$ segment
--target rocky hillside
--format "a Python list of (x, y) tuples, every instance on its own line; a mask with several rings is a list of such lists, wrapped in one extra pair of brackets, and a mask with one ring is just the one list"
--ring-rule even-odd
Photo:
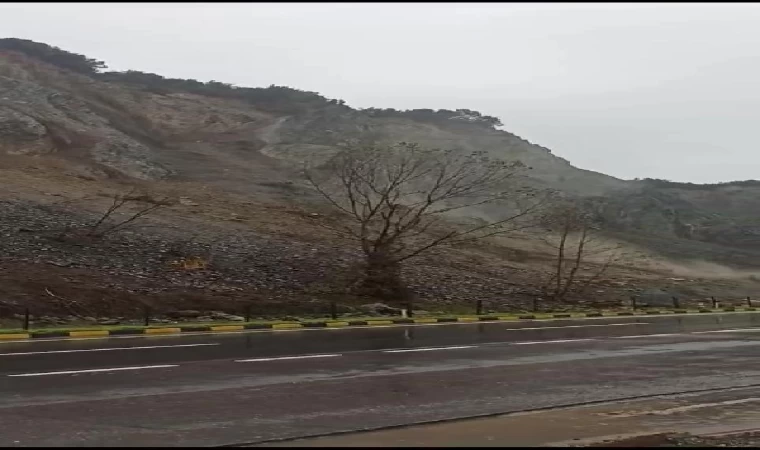
[[(270, 87), (251, 97), (232, 88), (198, 89), (159, 77), (153, 78), (140, 73), (75, 73), (15, 50), (0, 52), (0, 112), (3, 151), (8, 154), (50, 154), (83, 164), (102, 177), (123, 175), (145, 180), (180, 179), (225, 182), (228, 187), (252, 189), (248, 173), (262, 165), (276, 165), (274, 160), (302, 162), (304, 158), (329, 153), (339, 144), (353, 138), (371, 137), (383, 141), (416, 141), (428, 146), (486, 151), (495, 158), (519, 159), (532, 168), (530, 176), (539, 184), (582, 195), (599, 195), (625, 186), (624, 182), (608, 176), (575, 168), (543, 147), (532, 144), (510, 133), (498, 130), (478, 113), (467, 110), (433, 111), (357, 110), (315, 94), (288, 88)], [(274, 183), (288, 181), (290, 173), (272, 174), (274, 167), (267, 167), (256, 174)], [(208, 170), (223, 170), (223, 176)], [(212, 143), (212, 152), (205, 150)]]
[[(593, 204), (608, 233), (649, 256), (719, 261), (726, 266), (755, 267), (760, 256), (759, 181), (703, 186), (650, 180), (627, 181), (575, 167), (547, 149), (503, 130), (499, 119), (469, 110), (431, 110), (353, 109), (340, 100), (286, 87), (238, 88), (219, 82), (172, 79), (140, 72), (108, 72), (103, 62), (27, 40), (1, 39), (0, 48), (0, 223), (4, 238), (0, 245), (6, 280), (0, 287), (8, 297), (37, 298), (45, 287), (37, 282), (9, 287), (21, 264), (42, 264), (64, 272), (42, 283), (59, 283), (65, 277), (93, 287), (93, 298), (104, 295), (121, 276), (120, 290), (132, 295), (161, 295), (193, 288), (234, 296), (249, 295), (277, 299), (289, 292), (307, 297), (321, 294), (304, 294), (323, 274), (338, 271), (353, 257), (349, 248), (341, 258), (333, 256), (341, 244), (330, 240), (308, 220), (317, 215), (313, 194), (296, 175), (301, 162), (329, 155), (347, 140), (372, 138), (384, 142), (415, 141), (427, 146), (484, 151), (494, 158), (519, 159), (531, 168), (525, 181), (537, 187), (555, 189)], [(492, 251), (467, 250), (449, 254), (446, 265), (434, 258), (411, 269), (411, 283), (431, 299), (518, 298), (529, 298), (531, 271), (548, 257), (530, 245), (530, 235)], [(182, 200), (150, 220), (153, 228), (142, 232), (146, 240), (127, 233), (114, 238), (105, 247), (57, 242), (49, 233), (72, 222), (88, 220), (109, 204), (103, 196), (135, 185)], [(215, 259), (214, 270), (180, 280), (168, 270), (173, 260), (191, 254)], [(619, 283), (616, 295), (629, 296), (632, 281)], [(107, 281), (80, 281), (97, 273), (110, 274)], [(622, 278), (658, 279), (635, 271)], [(194, 242), (197, 248), (176, 250), (179, 242)], [(425, 285), (432, 273), (439, 281), (434, 288)], [(146, 278), (155, 281), (154, 288), (144, 287)], [(474, 269), (471, 261), (490, 261)]]

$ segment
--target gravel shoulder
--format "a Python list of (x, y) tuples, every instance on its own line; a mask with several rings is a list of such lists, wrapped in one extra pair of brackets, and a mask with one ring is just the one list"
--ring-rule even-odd
[(689, 433), (669, 434), (665, 433), (646, 436), (641, 436), (613, 441), (609, 441), (598, 444), (590, 445), (590, 447), (760, 447), (760, 431), (746, 432), (729, 434), (725, 434), (718, 436), (706, 436), (694, 435)]
[(310, 447), (335, 446), (380, 446), (384, 447), (405, 446), (492, 446), (567, 447), (678, 447), (731, 446), (752, 447), (760, 444), (760, 434), (756, 428), (760, 415), (760, 387), (721, 390), (689, 394), (659, 396), (638, 400), (544, 410), (399, 428), (264, 444), (253, 446), (290, 446), (294, 445)]

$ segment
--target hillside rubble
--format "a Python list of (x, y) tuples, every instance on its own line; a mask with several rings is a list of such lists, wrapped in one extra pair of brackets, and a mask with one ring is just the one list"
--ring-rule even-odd
[[(47, 302), (43, 291), (54, 288), (45, 285), (38, 275), (48, 271), (72, 279), (83, 273), (98, 275), (88, 279), (86, 289), (100, 296), (108, 292), (129, 294), (130, 302), (119, 305), (104, 301), (102, 309), (94, 304), (88, 314), (135, 313), (144, 302), (155, 303), (157, 298), (193, 291), (194, 299), (186, 304), (175, 300), (174, 308), (192, 310), (199, 295), (228, 299), (235, 304), (246, 302), (269, 304), (273, 302), (308, 302), (321, 295), (308, 292), (324, 292), (324, 283), (360, 260), (357, 252), (341, 250), (315, 242), (302, 242), (254, 232), (225, 233), (208, 228), (200, 236), (178, 227), (136, 227), (98, 240), (82, 238), (60, 238), (60, 232), (68, 227), (81, 227), (92, 222), (94, 218), (77, 214), (66, 209), (22, 202), (0, 202), (4, 214), (0, 221), (0, 251), (4, 255), (0, 262), (0, 275), (9, 278), (20, 275), (13, 266), (35, 267), (35, 274), (23, 274), (23, 280), (7, 280), (0, 285), (0, 304), (11, 307), (16, 314), (22, 305), (33, 303), (35, 297)], [(520, 271), (505, 269), (484, 269), (479, 273), (465, 274), (430, 260), (410, 266), (404, 275), (421, 302), (432, 301), (442, 304), (474, 303), (476, 299), (509, 304), (511, 308), (525, 308), (529, 305), (527, 289), (518, 287), (514, 280)], [(195, 256), (207, 262), (209, 266), (197, 269), (178, 269), (177, 263)], [(77, 297), (85, 296), (85, 288), (79, 288)], [(323, 295), (320, 303), (326, 304)]]
[[(18, 314), (27, 305), (42, 314), (108, 317), (137, 314), (146, 304), (158, 310), (240, 311), (243, 304), (259, 304), (264, 309), (293, 314), (337, 301), (348, 308), (373, 301), (346, 296), (338, 286), (349, 280), (361, 259), (355, 247), (330, 235), (311, 220), (325, 212), (298, 172), (305, 161), (326, 158), (351, 139), (371, 139), (381, 142), (407, 141), (464, 152), (478, 151), (497, 159), (521, 161), (531, 168), (520, 181), (537, 189), (552, 189), (587, 203), (603, 223), (604, 231), (637, 255), (621, 261), (574, 304), (621, 305), (632, 296), (656, 290), (697, 302), (712, 296), (738, 298), (756, 294), (757, 282), (752, 272), (760, 267), (759, 183), (752, 181), (703, 186), (657, 180), (627, 181), (577, 168), (547, 149), (498, 128), (500, 120), (469, 110), (429, 110), (355, 109), (338, 100), (287, 87), (237, 88), (218, 82), (172, 79), (136, 71), (104, 73), (100, 62), (29, 41), (0, 38), (0, 316)], [(540, 244), (540, 232), (528, 231), (509, 238), (430, 253), (405, 267), (404, 276), (422, 309), (471, 308), (476, 299), (505, 310), (532, 310), (552, 258)], [(61, 233), (88, 224), (104, 206), (90, 199), (105, 192), (123, 191), (134, 185), (147, 192), (169, 192), (178, 202), (132, 227), (98, 240)], [(719, 262), (724, 275), (677, 278), (673, 269), (686, 260)], [(486, 216), (503, 211), (484, 207), (478, 214)], [(539, 305), (557, 309), (569, 305)]]

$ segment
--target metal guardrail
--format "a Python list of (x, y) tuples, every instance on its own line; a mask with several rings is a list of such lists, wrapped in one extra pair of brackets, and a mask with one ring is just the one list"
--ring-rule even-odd
[[(167, 317), (179, 319), (176, 314), (178, 311), (166, 309), (158, 309), (148, 305), (142, 305), (139, 315), (120, 319), (133, 322), (139, 321), (141, 326), (149, 326), (167, 322)], [(503, 308), (505, 302), (499, 302), (476, 300), (473, 305), (472, 313), (478, 316), (485, 314), (518, 314), (525, 313), (525, 310), (516, 310), (512, 308)], [(267, 315), (262, 313), (262, 304), (250, 303), (230, 309), (225, 314), (236, 316), (234, 321), (249, 323), (255, 318), (254, 313), (258, 316)], [(316, 309), (312, 308), (310, 314), (316, 313), (334, 320), (341, 318), (349, 318), (357, 314), (341, 314), (339, 305), (335, 300), (319, 305)], [(754, 308), (753, 300), (749, 297), (741, 299), (729, 299), (719, 300), (712, 296), (709, 300), (711, 309), (738, 307), (745, 307)], [(25, 308), (22, 315), (14, 314), (12, 320), (18, 319), (23, 330), (29, 330), (31, 324), (35, 322), (33, 312), (30, 308)], [(407, 302), (400, 308), (394, 308), (395, 314), (378, 314), (378, 316), (389, 315), (395, 315), (405, 318), (415, 318), (415, 306), (413, 302)], [(640, 298), (632, 295), (630, 307), (634, 312), (638, 310), (645, 311), (650, 309), (666, 307), (664, 305), (654, 306), (648, 306), (642, 303)], [(684, 310), (684, 303), (678, 297), (672, 296), (672, 308), (676, 310)], [(534, 298), (531, 303), (532, 312), (537, 314), (540, 310), (540, 302), (538, 298)], [(692, 299), (689, 304), (694, 305), (695, 303)], [(491, 307), (486, 311), (486, 305)], [(219, 321), (224, 322), (223, 316)], [(704, 305), (698, 304), (701, 309)], [(561, 313), (561, 310), (552, 312)], [(188, 317), (189, 321), (193, 319)]]

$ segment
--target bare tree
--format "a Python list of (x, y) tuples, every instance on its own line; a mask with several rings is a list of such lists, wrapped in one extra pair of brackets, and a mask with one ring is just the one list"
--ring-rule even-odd
[(168, 198), (156, 198), (146, 194), (138, 194), (135, 188), (124, 194), (113, 194), (111, 204), (101, 215), (97, 220), (87, 227), (87, 235), (97, 237), (101, 237), (129, 226), (141, 218), (154, 212), (161, 207), (169, 206), (171, 203)]
[[(515, 187), (515, 177), (525, 168), (521, 163), (490, 159), (480, 152), (464, 154), (448, 150), (426, 149), (414, 143), (401, 143), (391, 146), (365, 145), (344, 149), (322, 165), (306, 167), (305, 177), (338, 213), (339, 221), (328, 221), (323, 224), (342, 236), (359, 243), (367, 261), (359, 284), (361, 294), (396, 299), (407, 294), (400, 277), (401, 263), (442, 245), (468, 241), (508, 232), (524, 226), (522, 221), (541, 204), (529, 189)], [(469, 208), (512, 199), (511, 212), (495, 220), (485, 220), (476, 225), (465, 228), (445, 225), (444, 216), (457, 212), (464, 213)], [(520, 205), (527, 198), (532, 200), (530, 206)]]
[[(543, 218), (543, 222), (550, 234), (542, 239), (552, 249), (554, 256), (554, 266), (548, 277), (543, 290), (552, 300), (559, 302), (565, 301), (569, 293), (579, 296), (605, 273), (613, 262), (620, 257), (618, 245), (607, 244), (601, 237), (598, 225), (591, 214), (575, 203), (566, 203), (556, 207)], [(584, 266), (589, 265), (592, 259), (597, 259), (601, 255), (602, 261), (593, 269), (585, 269)]]
[[(146, 194), (141, 194), (134, 188), (125, 194), (97, 194), (101, 196), (108, 196), (111, 200), (110, 205), (92, 223), (83, 225), (70, 225), (61, 230), (52, 230), (58, 232), (57, 239), (63, 239), (77, 237), (100, 238), (135, 224), (140, 219), (154, 212), (160, 208), (173, 204), (168, 197), (159, 198)], [(57, 205), (73, 202), (92, 201), (94, 197), (87, 196), (59, 203)]]

